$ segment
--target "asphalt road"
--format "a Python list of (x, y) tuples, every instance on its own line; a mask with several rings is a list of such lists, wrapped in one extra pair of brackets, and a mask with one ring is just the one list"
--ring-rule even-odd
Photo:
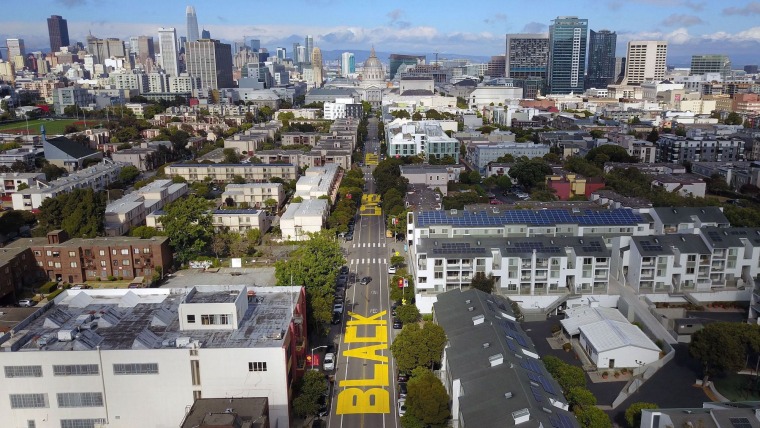
[[(349, 269), (356, 279), (346, 291), (346, 308), (341, 326), (342, 331), (337, 351), (338, 355), (333, 388), (331, 412), (327, 420), (329, 428), (398, 428), (395, 366), (389, 348), (393, 335), (389, 293), (389, 276), (387, 272), (391, 250), (386, 244), (384, 217), (380, 216), (362, 216), (357, 222), (354, 234), (354, 240), (343, 244), (346, 249)], [(368, 141), (364, 143), (368, 153), (379, 149), (379, 142), (371, 137), (377, 136), (377, 121), (370, 119), (368, 127)], [(374, 193), (375, 187), (371, 174), (372, 166), (364, 166), (367, 193)], [(372, 281), (362, 286), (360, 280), (365, 277), (370, 277)]]

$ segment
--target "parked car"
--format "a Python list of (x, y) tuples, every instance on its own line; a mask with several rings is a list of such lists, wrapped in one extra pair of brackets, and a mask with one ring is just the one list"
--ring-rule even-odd
[(327, 415), (329, 412), (329, 401), (327, 395), (320, 395), (318, 402), (319, 407), (318, 416), (322, 417)]
[(403, 382), (404, 383), (408, 381), (409, 377), (409, 376), (406, 372), (400, 371), (399, 371), (397, 375), (397, 382), (401, 383)]
[(334, 312), (332, 318), (331, 323), (334, 325), (340, 324), (342, 320), (342, 314), (337, 312)]
[(34, 300), (30, 299), (21, 299), (20, 301), (19, 299), (18, 305), (21, 307), (31, 307), (35, 306), (36, 302)]
[(388, 274), (395, 274), (396, 272), (396, 267), (394, 266), (389, 266), (388, 269)]
[(365, 276), (367, 277), (363, 277), (360, 282), (361, 285), (365, 285), (369, 284), (370, 281), (371, 283), (371, 277)]
[(401, 329), (403, 328), (403, 324), (400, 319), (396, 318), (394, 318), (393, 321), (393, 329)]
[(344, 238), (346, 242), (347, 241), (352, 241), (353, 239), (353, 234), (346, 234)]
[(405, 382), (402, 382), (398, 383), (398, 396), (401, 398), (405, 398), (407, 394), (407, 383)]
[(334, 304), (333, 308), (333, 312), (342, 314), (344, 309), (344, 305), (340, 303), (336, 304)]
[(406, 411), (405, 400), (406, 402), (405, 398), (400, 398), (398, 401), (398, 412), (399, 416), (404, 416)]
[(335, 354), (331, 353), (326, 353), (323, 362), (323, 369), (326, 371), (331, 371), (335, 369)]
[(340, 268), (340, 274), (347, 274), (349, 273), (349, 269), (347, 265), (346, 267), (345, 265)]

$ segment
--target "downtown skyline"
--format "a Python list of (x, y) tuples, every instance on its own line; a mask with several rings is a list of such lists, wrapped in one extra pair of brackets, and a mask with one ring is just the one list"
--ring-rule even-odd
[(367, 50), (373, 45), (378, 51), (406, 53), (440, 53), (483, 56), (504, 54), (506, 33), (547, 32), (551, 20), (559, 16), (573, 15), (589, 20), (589, 29), (597, 31), (605, 29), (617, 32), (617, 56), (624, 56), (626, 43), (631, 40), (666, 40), (669, 44), (669, 64), (688, 65), (691, 55), (721, 53), (729, 55), (735, 65), (757, 64), (760, 60), (756, 53), (760, 45), (760, 26), (755, 25), (760, 12), (760, 1), (734, 1), (716, 2), (680, 0), (579, 1), (570, 3), (551, 0), (541, 1), (542, 8), (522, 8), (523, 3), (510, 0), (480, 2), (476, 8), (445, 0), (437, 4), (443, 7), (430, 8), (423, 2), (390, 1), (379, 3), (326, 0), (259, 4), (238, 0), (226, 1), (223, 6), (207, 1), (190, 2), (171, 0), (159, 2), (135, 1), (128, 8), (118, 7), (113, 0), (41, 0), (33, 10), (21, 3), (7, 4), (0, 32), (0, 39), (24, 38), (28, 51), (48, 49), (46, 18), (53, 13), (67, 18), (71, 40), (83, 41), (89, 32), (98, 37), (117, 37), (127, 41), (129, 36), (146, 35), (157, 36), (158, 27), (175, 27), (179, 36), (186, 34), (186, 6), (194, 6), (200, 29), (209, 30), (213, 38), (228, 42), (240, 41), (243, 37), (260, 39), (263, 46), (273, 50), (278, 46), (289, 48), (293, 42), (302, 42), (307, 34), (314, 35), (315, 45), (324, 50)]

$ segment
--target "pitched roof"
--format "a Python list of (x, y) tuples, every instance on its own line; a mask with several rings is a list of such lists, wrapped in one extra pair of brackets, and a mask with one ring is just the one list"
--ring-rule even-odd
[(65, 137), (55, 137), (57, 138), (46, 139), (47, 143), (71, 157), (77, 159), (86, 157), (97, 153), (98, 152)]
[(580, 331), (599, 353), (629, 346), (632, 346), (659, 352), (660, 348), (646, 336), (640, 328), (630, 323), (611, 320), (606, 319), (595, 323), (585, 325), (579, 327)]

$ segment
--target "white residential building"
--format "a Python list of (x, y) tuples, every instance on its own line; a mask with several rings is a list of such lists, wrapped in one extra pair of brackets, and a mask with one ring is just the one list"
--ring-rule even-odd
[(459, 142), (456, 138), (450, 137), (445, 133), (440, 123), (434, 120), (417, 122), (404, 119), (398, 119), (386, 125), (386, 139), (388, 155), (392, 157), (422, 155), (427, 161), (431, 156), (439, 159), (448, 156), (458, 160), (459, 152)]
[(19, 186), (24, 185), (31, 188), (36, 185), (37, 182), (44, 182), (46, 178), (45, 173), (18, 173), (11, 172), (7, 173), (0, 173), (0, 181), (2, 181), (2, 188), (0, 188), (0, 195), (9, 195), (18, 191)]
[(159, 210), (188, 193), (188, 187), (186, 183), (173, 183), (172, 180), (157, 180), (107, 205), (105, 213), (105, 231), (107, 236), (118, 236), (126, 234), (130, 229), (144, 223), (147, 215)]
[(126, 164), (104, 161), (104, 162), (75, 172), (48, 183), (37, 182), (36, 185), (24, 190), (12, 194), (13, 209), (18, 210), (37, 210), (44, 200), (61, 194), (70, 192), (75, 189), (91, 188), (97, 191), (103, 190), (110, 184), (118, 180), (119, 173)]
[(276, 207), (280, 207), (285, 202), (285, 192), (282, 183), (246, 183), (242, 184), (227, 184), (224, 191), (221, 196), (222, 202), (225, 202), (230, 197), (239, 208), (241, 204), (246, 204), (251, 208), (261, 208), (265, 207), (265, 200), (272, 199), (278, 202)]
[(246, 181), (253, 182), (269, 182), (271, 178), (278, 177), (288, 181), (298, 179), (298, 171), (296, 165), (290, 164), (221, 164), (173, 164), (166, 168), (166, 174), (172, 177), (177, 176), (181, 177), (189, 182), (204, 181), (207, 177), (216, 182), (221, 182), (225, 181), (230, 182), (237, 176), (243, 177)]
[(269, 404), (268, 415), (271, 426), (289, 427), (293, 385), (304, 372), (306, 355), (305, 296), (302, 287), (260, 287), (240, 285), (204, 286), (186, 288), (109, 289), (65, 291), (52, 302), (40, 307), (31, 316), (0, 338), (0, 364), (4, 367), (5, 377), (0, 385), (0, 409), (6, 426), (35, 426), (39, 428), (70, 428), (104, 426), (115, 428), (152, 427), (177, 427), (194, 401), (201, 398), (266, 397)]
[(262, 235), (270, 229), (272, 219), (267, 216), (265, 211), (254, 209), (241, 209), (227, 210), (221, 209), (212, 211), (212, 225), (216, 231), (227, 231), (239, 233), (246, 233), (248, 230), (257, 229), (261, 230)]
[(327, 200), (323, 199), (312, 199), (297, 203), (293, 203), (289, 204), (286, 211), (282, 216), (280, 220), (280, 227), (283, 239), (291, 241), (300, 241), (309, 239), (308, 233), (316, 233), (322, 230), (329, 214), (329, 205)]
[(326, 197), (332, 200), (339, 183), (338, 179), (340, 178), (339, 167), (337, 164), (327, 164), (323, 166), (316, 166), (308, 168), (302, 177), (297, 182), (294, 197), (300, 197), (304, 200), (317, 199), (321, 197)]

